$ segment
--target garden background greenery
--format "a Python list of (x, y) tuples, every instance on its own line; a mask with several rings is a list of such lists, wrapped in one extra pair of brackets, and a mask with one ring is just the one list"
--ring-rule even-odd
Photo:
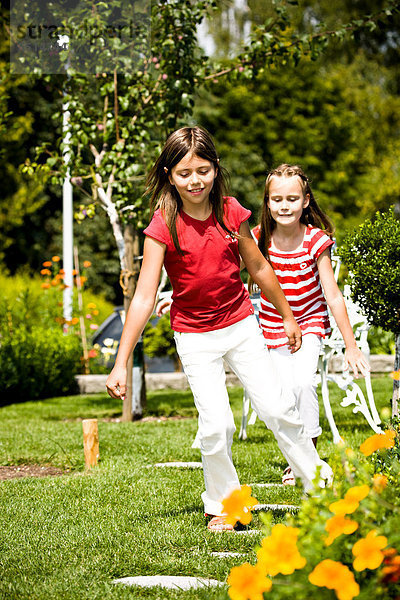
[[(134, 574), (192, 575), (215, 578), (225, 584), (233, 566), (255, 561), (255, 546), (275, 523), (297, 524), (309, 565), (290, 580), (277, 577), (268, 596), (275, 599), (288, 597), (350, 600), (355, 586), (338, 590), (311, 586), (305, 575), (326, 554), (351, 567), (353, 541), (375, 529), (394, 547), (392, 581), (383, 571), (383, 562), (355, 574), (360, 586), (359, 598), (398, 598), (399, 439), (392, 448), (364, 458), (358, 448), (371, 432), (361, 417), (339, 407), (340, 391), (330, 390), (335, 417), (346, 444), (342, 452), (333, 446), (325, 420), (319, 451), (336, 468), (336, 486), (305, 502), (298, 488), (256, 488), (252, 492), (261, 503), (302, 504), (300, 514), (289, 522), (284, 509), (254, 518), (255, 535), (216, 536), (206, 530), (199, 500), (203, 485), (201, 470), (162, 470), (154, 468), (154, 462), (199, 459), (191, 444), (196, 431), (196, 417), (190, 392), (149, 392), (146, 418), (137, 423), (121, 423), (121, 405), (103, 394), (89, 397), (74, 395), (74, 375), (82, 370), (82, 325), (88, 337), (124, 298), (118, 283), (124, 257), (114, 238), (131, 230), (138, 241), (149, 214), (144, 189), (144, 176), (168, 133), (180, 125), (203, 125), (214, 135), (222, 163), (231, 173), (231, 193), (253, 211), (252, 222), (257, 223), (266, 172), (281, 162), (299, 162), (310, 177), (317, 200), (335, 223), (338, 247), (355, 227), (380, 245), (378, 237), (367, 235), (378, 210), (398, 220), (400, 191), (400, 118), (399, 3), (395, 0), (279, 0), (268, 2), (261, 0), (162, 0), (152, 3), (152, 56), (136, 69), (88, 76), (69, 71), (69, 76), (9, 72), (9, 4), (1, 1), (0, 82), (0, 140), (2, 193), (0, 199), (0, 466), (35, 465), (58, 467), (64, 473), (57, 477), (4, 480), (0, 485), (0, 598), (181, 598), (179, 591), (132, 590), (111, 584), (114, 578)], [(76, 220), (74, 234), (80, 260), (74, 298), (74, 318), (66, 325), (62, 315), (62, 265), (61, 186), (66, 169), (62, 139), (62, 105), (68, 99), (71, 112), (71, 164)], [(233, 453), (242, 483), (279, 482), (284, 462), (270, 433), (258, 422), (245, 442), (234, 441)], [(375, 487), (356, 514), (361, 526), (355, 536), (340, 537), (328, 551), (323, 544), (329, 504), (344, 497), (351, 485), (373, 485), (373, 473), (387, 478), (379, 493)], [(92, 417), (99, 419), (101, 464), (90, 472), (84, 471), (81, 420)], [(372, 330), (371, 352), (392, 352), (399, 322), (395, 295), (390, 326)], [(398, 421), (389, 419), (390, 377), (374, 378), (374, 393), (387, 428), (398, 430)], [(97, 2), (91, 19), (108, 18), (124, 1)], [(186, 598), (227, 598), (226, 588), (186, 593)], [(242, 391), (231, 389), (235, 418), (239, 419)], [(71, 0), (69, 19), (79, 23), (82, 7)], [(385, 263), (387, 282), (398, 265), (391, 253)], [(210, 551), (238, 551), (241, 556), (220, 559)], [(260, 598), (249, 583), (239, 600)], [(113, 231), (104, 212), (114, 206), (117, 215)], [(398, 251), (398, 221), (394, 221), (393, 230)], [(347, 238), (344, 251), (351, 255), (352, 242)], [(149, 345), (158, 341), (150, 334)]]

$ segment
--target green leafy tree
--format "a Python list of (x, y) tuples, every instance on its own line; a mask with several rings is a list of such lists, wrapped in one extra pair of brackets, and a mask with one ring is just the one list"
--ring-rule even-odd
[[(338, 252), (349, 269), (349, 282), (353, 298), (358, 303), (371, 324), (394, 333), (396, 337), (395, 366), (395, 371), (399, 371), (400, 367), (400, 222), (396, 217), (393, 208), (385, 213), (377, 213), (374, 221), (368, 220), (352, 233), (348, 235)], [(399, 381), (394, 380), (392, 408), (394, 418), (398, 416), (399, 386)]]

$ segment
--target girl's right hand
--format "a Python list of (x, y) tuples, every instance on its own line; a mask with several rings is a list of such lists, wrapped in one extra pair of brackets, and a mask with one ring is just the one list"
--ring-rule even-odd
[(107, 391), (110, 396), (114, 398), (120, 398), (124, 400), (126, 393), (127, 371), (126, 367), (114, 366), (110, 374), (107, 379), (106, 384)]

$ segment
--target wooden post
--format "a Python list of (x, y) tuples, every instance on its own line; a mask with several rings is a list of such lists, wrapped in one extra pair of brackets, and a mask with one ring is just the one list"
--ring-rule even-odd
[(86, 467), (89, 468), (98, 464), (99, 454), (99, 447), (98, 424), (97, 419), (86, 419), (82, 421), (83, 435), (83, 439), (85, 462)]

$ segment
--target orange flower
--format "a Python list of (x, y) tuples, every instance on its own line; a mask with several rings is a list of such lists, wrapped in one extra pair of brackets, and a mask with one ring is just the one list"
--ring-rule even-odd
[(92, 311), (93, 315), (97, 316), (99, 314), (99, 310), (95, 309), (93, 310)]
[(90, 351), (89, 349), (88, 356), (89, 358), (93, 358), (97, 357), (98, 353), (96, 349), (91, 349)]
[(257, 500), (251, 496), (251, 487), (247, 485), (243, 485), (238, 489), (234, 489), (227, 498), (222, 500), (223, 511), (227, 515), (226, 522), (235, 525), (238, 520), (245, 525), (249, 524), (251, 520), (251, 508), (257, 504)]
[(43, 275), (51, 275), (51, 271), (49, 269), (45, 268), (43, 269), (39, 272)]
[(232, 568), (227, 581), (229, 586), (228, 594), (231, 600), (263, 600), (263, 592), (269, 591), (272, 586), (271, 580), (266, 577), (264, 572), (257, 566), (253, 566), (246, 562), (240, 566), (234, 567)]
[(52, 266), (52, 262), (50, 261), (46, 261), (42, 263), (43, 267), (50, 267)]
[(75, 325), (79, 322), (79, 318), (75, 317), (74, 316), (71, 320), (71, 324), (74, 325)]
[(52, 259), (53, 262), (58, 262), (60, 261), (60, 257), (56, 255), (57, 256), (53, 256)]
[(90, 267), (92, 263), (89, 261), (87, 260), (83, 262), (83, 266), (84, 268), (88, 268)]
[(57, 286), (59, 283), (60, 282), (56, 279), (54, 279), (51, 281), (51, 285), (53, 286)]
[(74, 268), (72, 271), (72, 275), (75, 276), (77, 275), (77, 272)]
[(362, 443), (360, 447), (360, 451), (366, 456), (370, 456), (374, 452), (381, 449), (386, 449), (391, 448), (395, 445), (396, 431), (388, 429), (382, 434), (375, 434), (368, 438)]
[(397, 583), (400, 579), (400, 556), (395, 548), (389, 548), (384, 551), (384, 566), (381, 571), (384, 583)]
[(314, 585), (320, 587), (326, 587), (335, 590), (336, 595), (339, 600), (351, 600), (360, 593), (360, 588), (354, 578), (354, 575), (348, 567), (339, 562), (329, 559), (325, 559), (319, 563), (309, 575), (309, 581)]
[(361, 571), (367, 568), (370, 569), (377, 569), (382, 562), (384, 558), (382, 550), (388, 544), (386, 536), (378, 536), (376, 530), (371, 530), (366, 537), (359, 540), (354, 544), (352, 549), (353, 555), (356, 557), (353, 563), (354, 570)]
[(391, 376), (394, 380), (399, 381), (400, 379), (400, 370), (396, 371), (390, 373), (390, 378)]
[(46, 289), (50, 288), (50, 286), (51, 288), (50, 283), (42, 283), (41, 286), (41, 288)]
[(304, 567), (306, 563), (306, 559), (300, 554), (297, 547), (298, 529), (280, 524), (276, 524), (271, 531), (271, 535), (262, 540), (262, 546), (257, 553), (258, 562), (267, 574), (273, 576), (279, 573), (285, 574), (289, 574), (293, 573), (295, 569), (300, 569)]
[(385, 475), (378, 473), (373, 476), (373, 488), (376, 492), (380, 493), (387, 485), (388, 481), (388, 479)]
[(355, 486), (349, 489), (346, 493), (343, 499), (330, 504), (329, 508), (331, 512), (337, 515), (352, 514), (359, 506), (360, 501), (364, 499), (368, 495), (370, 488), (366, 485), (359, 486)]
[(329, 519), (328, 519), (325, 525), (325, 529), (329, 534), (325, 541), (325, 545), (331, 545), (336, 538), (343, 534), (347, 534), (348, 535), (355, 532), (359, 526), (357, 522), (347, 518), (342, 515), (336, 515)]

